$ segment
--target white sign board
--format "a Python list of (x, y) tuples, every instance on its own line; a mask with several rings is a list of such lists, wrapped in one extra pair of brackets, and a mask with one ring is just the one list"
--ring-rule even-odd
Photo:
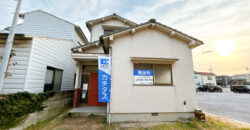
[(88, 90), (88, 84), (83, 84), (83, 90)]
[(134, 70), (134, 84), (143, 85), (153, 85), (153, 71), (151, 70)]

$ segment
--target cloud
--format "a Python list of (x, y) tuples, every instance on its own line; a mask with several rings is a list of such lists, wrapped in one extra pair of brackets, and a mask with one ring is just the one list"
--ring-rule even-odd
[[(111, 14), (115, 12), (116, 13), (137, 23), (145, 22), (151, 18), (155, 18), (160, 22), (184, 32), (205, 42), (205, 45), (193, 50), (194, 56), (195, 69), (200, 70), (205, 70), (212, 64), (215, 72), (228, 74), (237, 73), (242, 73), (246, 70), (242, 69), (242, 66), (250, 66), (250, 60), (244, 60), (249, 59), (250, 45), (249, 39), (250, 31), (250, 4), (249, 0), (173, 0), (156, 0), (152, 1), (138, 0), (135, 1), (131, 0), (124, 0), (120, 1), (116, 0), (63, 0), (24, 0), (22, 7), (21, 12), (25, 12), (40, 9), (44, 10), (69, 21), (81, 26), (88, 38), (90, 36), (88, 30), (85, 26), (86, 21)], [(236, 49), (230, 59), (216, 58), (213, 57), (218, 57), (213, 50), (213, 44), (221, 40), (228, 40), (226, 39), (233, 40), (236, 44)], [(12, 17), (16, 4), (16, 2), (7, 0), (1, 0), (0, 11), (0, 28), (3, 28), (11, 24)], [(231, 69), (236, 71), (230, 71), (230, 67), (222, 71), (221, 67), (225, 63), (231, 63)], [(241, 62), (241, 66), (233, 63), (234, 62)], [(202, 54), (202, 52), (206, 52), (212, 50), (211, 53)], [(218, 70), (216, 71), (216, 66), (219, 66)], [(244, 59), (242, 63), (240, 59)]]

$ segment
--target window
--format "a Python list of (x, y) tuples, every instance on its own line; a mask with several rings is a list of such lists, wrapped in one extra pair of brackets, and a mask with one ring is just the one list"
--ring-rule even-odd
[(61, 91), (62, 76), (63, 72), (62, 70), (50, 67), (47, 67), (45, 80), (44, 91), (44, 92), (52, 90), (57, 91)]
[(104, 35), (106, 35), (110, 34), (114, 32), (114, 30), (104, 30)]
[(140, 63), (136, 64), (135, 62), (134, 67), (134, 84), (137, 85), (173, 85), (172, 80), (172, 74), (171, 65), (169, 64), (144, 64)]
[(207, 76), (207, 80), (212, 80), (212, 76)]

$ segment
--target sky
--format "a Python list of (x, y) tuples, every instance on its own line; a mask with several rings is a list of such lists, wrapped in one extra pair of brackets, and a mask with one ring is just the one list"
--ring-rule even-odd
[[(78, 25), (80, 25), (88, 39), (90, 35), (85, 25), (86, 21), (94, 19), (115, 13), (123, 17), (138, 23), (145, 22), (152, 18), (158, 19), (157, 21), (169, 26), (203, 41), (204, 45), (198, 47), (192, 50), (193, 54), (194, 69), (197, 71), (212, 71), (218, 75), (228, 75), (248, 73), (250, 72), (250, 0), (23, 0), (21, 11), (22, 13), (40, 9), (53, 14)], [(17, 2), (14, 0), (0, 0), (0, 30), (11, 25), (14, 10)]]

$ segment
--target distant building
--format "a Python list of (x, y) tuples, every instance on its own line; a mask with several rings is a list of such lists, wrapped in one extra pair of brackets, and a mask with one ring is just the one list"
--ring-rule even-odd
[(232, 79), (235, 80), (247, 80), (245, 81), (250, 82), (250, 73), (246, 74), (237, 74), (232, 76)]
[(195, 84), (198, 85), (214, 85), (218, 84), (216, 82), (216, 78), (214, 73), (208, 72), (195, 72)]
[(232, 77), (230, 76), (223, 75), (219, 76), (216, 76), (216, 81), (218, 85), (223, 85), (224, 86), (229, 85), (232, 80)]

